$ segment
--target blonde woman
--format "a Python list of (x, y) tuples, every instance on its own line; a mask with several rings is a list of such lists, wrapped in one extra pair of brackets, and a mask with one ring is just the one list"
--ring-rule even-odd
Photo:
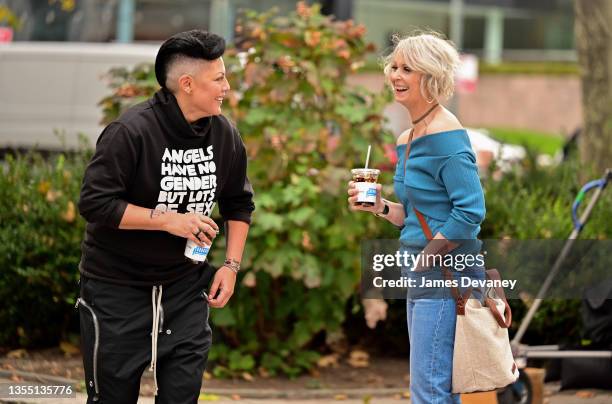
[[(485, 204), (474, 154), (466, 131), (456, 117), (439, 103), (452, 95), (454, 87), (454, 71), (459, 62), (459, 54), (453, 44), (434, 33), (409, 36), (397, 41), (393, 52), (387, 57), (384, 72), (394, 94), (395, 100), (408, 110), (413, 126), (397, 139), (398, 160), (394, 180), (394, 188), (399, 204), (381, 198), (379, 184), (377, 201), (373, 207), (355, 206), (357, 192), (353, 183), (349, 183), (348, 200), (352, 210), (371, 212), (401, 228), (400, 243), (402, 249), (411, 253), (441, 253), (440, 246), (447, 252), (477, 253), (480, 245), (476, 240), (485, 212)], [(456, 303), (448, 293), (432, 295), (430, 290), (409, 293), (407, 304), (407, 318), (410, 341), (410, 381), (411, 398), (414, 404), (449, 403), (460, 403), (459, 395), (451, 393), (453, 349), (456, 317)], [(404, 268), (405, 276), (417, 278), (417, 286), (425, 279), (440, 277), (439, 269), (418, 268)], [(479, 278), (483, 273), (483, 267), (472, 267), (462, 272)], [(427, 240), (425, 227), (430, 230), (433, 241)], [(472, 243), (461, 243), (460, 240), (472, 240)], [(425, 223), (421, 226), (419, 214)]]

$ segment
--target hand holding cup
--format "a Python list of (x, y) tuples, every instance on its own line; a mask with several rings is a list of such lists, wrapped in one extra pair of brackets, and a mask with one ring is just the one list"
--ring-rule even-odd
[(351, 210), (355, 210), (366, 211), (376, 213), (381, 211), (384, 207), (381, 197), (381, 185), (376, 182), (380, 171), (376, 169), (365, 169), (352, 169), (353, 180), (348, 183), (348, 200)]

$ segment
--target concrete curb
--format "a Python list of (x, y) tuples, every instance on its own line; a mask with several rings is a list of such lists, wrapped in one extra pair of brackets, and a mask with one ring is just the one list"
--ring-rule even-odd
[(214, 389), (206, 389), (205, 394), (211, 394), (230, 397), (233, 395), (238, 395), (243, 398), (264, 399), (262, 398), (273, 399), (311, 399), (332, 398), (336, 396), (343, 396), (347, 398), (356, 398), (360, 399), (366, 397), (388, 397), (406, 393), (409, 389), (391, 388), (386, 388), (374, 389), (370, 388), (324, 389), (278, 390), (272, 389), (233, 389), (218, 388)]

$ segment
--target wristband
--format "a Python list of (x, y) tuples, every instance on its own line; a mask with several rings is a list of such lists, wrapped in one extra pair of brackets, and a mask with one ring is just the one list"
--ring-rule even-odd
[(240, 262), (234, 259), (227, 258), (224, 262), (223, 266), (230, 268), (234, 273), (238, 273), (240, 269)]
[(373, 213), (378, 217), (382, 217), (385, 216), (389, 213), (390, 209), (389, 205), (386, 203), (384, 203), (384, 207), (382, 212)]

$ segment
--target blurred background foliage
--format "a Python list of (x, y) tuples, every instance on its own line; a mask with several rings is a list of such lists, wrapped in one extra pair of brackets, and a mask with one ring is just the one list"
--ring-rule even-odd
[(5, 24), (12, 28), (12, 29), (19, 30), (22, 24), (21, 20), (5, 5), (0, 5), (0, 25)]
[[(573, 228), (571, 209), (574, 199), (586, 181), (603, 177), (603, 173), (596, 172), (579, 164), (577, 155), (573, 155), (567, 160), (557, 166), (547, 167), (539, 167), (536, 162), (536, 154), (531, 148), (526, 159), (518, 166), (497, 181), (491, 175), (484, 182), (485, 197), (487, 209), (486, 218), (480, 235), (481, 239), (496, 239), (509, 238), (521, 240), (538, 239), (562, 240), (567, 238)], [(543, 344), (566, 344), (576, 346), (587, 342), (582, 332), (582, 321), (580, 313), (581, 299), (545, 299), (542, 305), (536, 313), (522, 342), (534, 345)], [(609, 239), (612, 235), (612, 218), (609, 213), (612, 205), (612, 193), (608, 187), (602, 195), (579, 239)], [(521, 320), (528, 310), (528, 305), (534, 295), (526, 300), (509, 300), (513, 313), (513, 326), (511, 332), (516, 331)], [(538, 270), (548, 274), (551, 267), (541, 266)], [(582, 205), (583, 210), (592, 193)], [(557, 242), (553, 244), (559, 247), (561, 243)]]
[(553, 156), (560, 151), (566, 141), (564, 137), (556, 134), (524, 129), (502, 128), (487, 128), (491, 137), (503, 143), (511, 144), (522, 145), (533, 152)]
[[(360, 263), (360, 239), (398, 237), (395, 227), (370, 215), (351, 213), (346, 206), (346, 186), (351, 168), (363, 166), (367, 145), (373, 145), (372, 165), (383, 171), (380, 183), (391, 184), (395, 138), (384, 128), (383, 107), (391, 100), (388, 93), (377, 94), (347, 84), (347, 76), (358, 70), (373, 47), (363, 41), (364, 28), (351, 22), (337, 22), (321, 15), (317, 7), (300, 6), (288, 17), (278, 17), (274, 11), (264, 13), (247, 12), (238, 23), (239, 38), (225, 56), (233, 92), (224, 110), (241, 131), (249, 153), (249, 175), (256, 191), (255, 213), (236, 293), (228, 307), (211, 313), (216, 335), (210, 358), (215, 376), (224, 376), (256, 371), (293, 376), (310, 369), (322, 353), (346, 351), (346, 345), (359, 344), (379, 352), (407, 353), (404, 301), (390, 302), (389, 318), (374, 330), (366, 329), (359, 297)], [(55, 345), (79, 330), (73, 307), (78, 290), (78, 265), (84, 222), (75, 210), (84, 168), (92, 153), (86, 147), (77, 153), (42, 156), (36, 153), (5, 155), (0, 182), (0, 222), (0, 264), (4, 272), (0, 282), (0, 297), (4, 301), (0, 313), (0, 346), (38, 347)], [(546, 169), (537, 166), (534, 152), (522, 164), (500, 178), (490, 174), (484, 181), (488, 214), (482, 229), (482, 238), (566, 238), (572, 228), (570, 207), (583, 181), (602, 175), (587, 171), (572, 160)], [(100, 102), (106, 124), (115, 119), (124, 109), (149, 97), (157, 88), (152, 65), (141, 65), (132, 70), (115, 69), (109, 73), (111, 94)], [(537, 315), (524, 341), (542, 343), (581, 340), (579, 300), (547, 301)], [(612, 233), (612, 218), (603, 206), (611, 206), (612, 194), (607, 191), (581, 238), (608, 238)], [(525, 303), (513, 300), (515, 328), (525, 311)], [(212, 264), (219, 264), (223, 256), (211, 253)], [(384, 191), (394, 199), (389, 185)]]
[[(527, 62), (507, 61), (494, 64), (490, 64), (485, 62), (479, 63), (478, 70), (479, 75), (489, 75), (493, 74), (508, 75), (548, 75), (555, 76), (576, 75), (580, 75), (580, 68), (577, 62), (569, 62), (549, 61)], [(363, 71), (372, 72), (380, 72), (380, 62), (370, 59), (366, 63)]]

